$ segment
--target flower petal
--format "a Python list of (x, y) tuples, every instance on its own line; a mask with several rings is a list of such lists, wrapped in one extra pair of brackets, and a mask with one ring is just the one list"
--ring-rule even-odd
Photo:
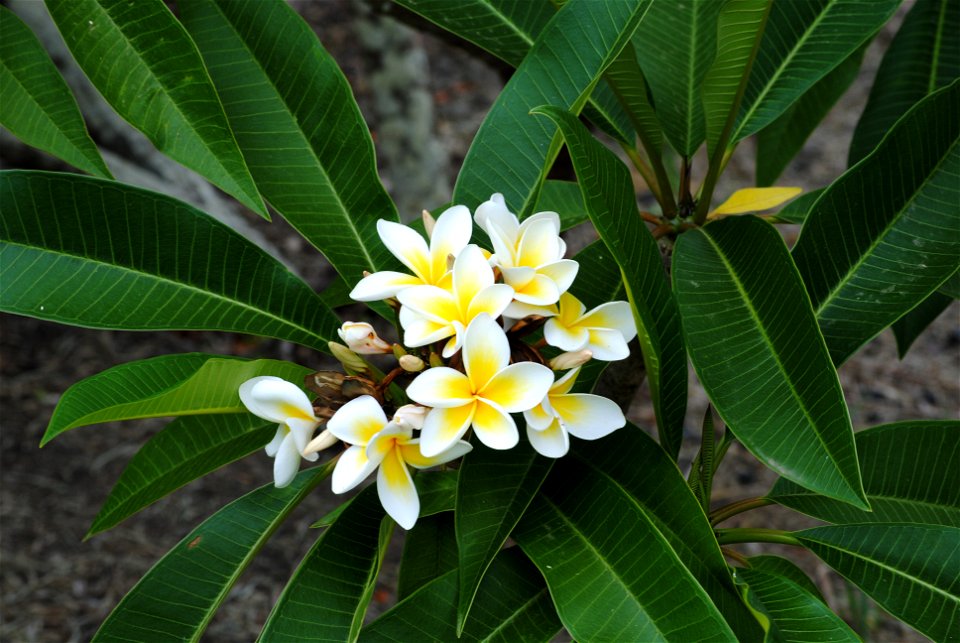
[(503, 231), (497, 224), (490, 222), (487, 227), (487, 232), (491, 242), (494, 252), (491, 259), (491, 263), (504, 269), (516, 266), (516, 235), (512, 236), (507, 232)]
[(548, 367), (532, 362), (518, 362), (503, 368), (477, 393), (480, 398), (494, 402), (510, 413), (516, 413), (531, 409), (542, 402), (554, 381), (552, 372)]
[(481, 313), (487, 313), (492, 318), (498, 318), (510, 304), (514, 297), (514, 289), (506, 284), (491, 284), (476, 294), (470, 302), (467, 311), (467, 315), (464, 321), (468, 324)]
[(284, 423), (290, 418), (295, 418), (313, 421), (318, 421), (313, 412), (313, 407), (305, 393), (295, 384), (274, 376), (259, 376), (246, 381), (239, 388), (240, 399), (251, 413), (271, 422)]
[(293, 480), (299, 470), (300, 462), (300, 453), (294, 441), (292, 436), (288, 434), (281, 443), (277, 451), (274, 463), (274, 479), (276, 488), (282, 488), (288, 486)]
[(480, 314), (470, 323), (464, 335), (463, 361), (465, 370), (474, 392), (478, 391), (486, 385), (492, 377), (506, 367), (510, 360), (510, 351), (509, 342), (503, 329), (488, 314)]
[(454, 295), (459, 310), (465, 312), (469, 306), (471, 300), (483, 289), (494, 284), (494, 276), (493, 271), (477, 245), (472, 244), (465, 247), (456, 258), (453, 268), (453, 277)]
[(371, 463), (366, 455), (364, 446), (355, 445), (348, 448), (340, 457), (331, 476), (331, 488), (334, 493), (339, 494), (347, 492), (357, 486), (376, 469), (379, 463)]
[(559, 235), (561, 228), (560, 218), (558, 213), (551, 211), (544, 211), (535, 213), (525, 219), (520, 223), (519, 230), (519, 235), (523, 235), (530, 226), (537, 221), (546, 220), (550, 222), (554, 231), (554, 234)]
[(467, 442), (462, 440), (455, 442), (453, 446), (433, 457), (426, 457), (421, 453), (420, 439), (418, 438), (399, 445), (402, 457), (407, 464), (418, 469), (425, 469), (452, 461), (464, 455), (472, 450), (472, 446)]
[(490, 234), (489, 225), (493, 224), (500, 228), (505, 234), (512, 238), (516, 238), (519, 231), (519, 224), (515, 215), (508, 210), (503, 195), (499, 193), (494, 193), (489, 200), (481, 204), (476, 208), (475, 215), (476, 224)]
[(626, 358), (629, 354), (629, 349), (627, 343), (619, 330), (595, 329), (589, 331), (589, 341), (587, 347), (593, 354), (593, 358), (603, 361), (614, 361)]
[(582, 302), (569, 292), (564, 292), (559, 299), (559, 316), (565, 326), (570, 327), (576, 325), (584, 313), (586, 309)]
[(564, 324), (560, 317), (554, 317), (546, 321), (544, 328), (544, 337), (549, 345), (557, 347), (567, 352), (580, 350), (586, 347), (590, 338), (589, 332), (586, 328), (576, 327), (569, 327)]
[(550, 396), (561, 395), (568, 394), (574, 385), (575, 385), (576, 379), (580, 371), (580, 367), (577, 367), (567, 372), (564, 376), (558, 379), (551, 387), (549, 393)]
[(369, 461), (379, 464), (398, 441), (405, 442), (412, 437), (412, 429), (394, 423), (390, 423), (373, 437), (367, 445), (365, 453)]
[(473, 427), (478, 439), (487, 446), (493, 449), (504, 450), (512, 448), (519, 442), (519, 435), (514, 420), (503, 408), (496, 404), (486, 400), (478, 400), (476, 411), (473, 418)]
[(555, 415), (543, 402), (534, 407), (523, 412), (528, 429), (539, 431), (545, 430), (553, 422)]
[(431, 283), (437, 283), (447, 271), (448, 256), (452, 255), (456, 258), (468, 243), (471, 237), (473, 224), (469, 209), (462, 205), (455, 205), (444, 211), (437, 220), (432, 231), (430, 244), (431, 266)]
[(534, 430), (529, 426), (527, 428), (527, 436), (531, 445), (537, 452), (546, 457), (555, 458), (559, 458), (565, 455), (569, 450), (569, 437), (559, 422), (556, 418), (546, 429), (540, 431)]
[(535, 267), (554, 262), (561, 258), (558, 234), (552, 221), (548, 219), (538, 219), (530, 223), (524, 232), (519, 243), (517, 265)]
[(408, 397), (412, 400), (423, 405), (436, 408), (447, 408), (460, 407), (473, 401), (474, 392), (466, 375), (454, 369), (447, 367), (433, 367), (422, 372), (411, 382), (406, 391)]
[(382, 241), (391, 253), (426, 283), (430, 283), (430, 253), (425, 241), (416, 231), (405, 225), (380, 219), (377, 224), (377, 230)]
[(439, 455), (452, 447), (465, 433), (473, 420), (477, 404), (474, 400), (462, 406), (449, 408), (434, 408), (427, 416), (421, 433), (420, 442), (421, 453), (424, 457), (431, 458)]
[(410, 311), (438, 323), (448, 323), (453, 320), (460, 318), (459, 309), (453, 294), (436, 286), (425, 285), (423, 286), (415, 286), (407, 288), (398, 293), (397, 298), (404, 307), (408, 307)]
[(327, 429), (336, 437), (353, 445), (365, 446), (373, 437), (377, 433), (387, 425), (387, 419), (380, 405), (375, 398), (369, 395), (363, 395), (348, 402), (334, 413), (327, 423)]
[(560, 291), (554, 281), (543, 275), (537, 273), (531, 281), (522, 288), (518, 289), (514, 296), (516, 300), (528, 304), (544, 306), (556, 303), (560, 295)]
[(577, 325), (592, 329), (614, 329), (620, 331), (627, 343), (636, 336), (636, 329), (632, 312), (629, 303), (622, 301), (604, 303), (581, 317)]
[(517, 319), (522, 319), (528, 316), (533, 316), (550, 317), (558, 315), (557, 306), (535, 306), (520, 302), (514, 301), (504, 310), (503, 315), (510, 318)]
[[(448, 323), (440, 323), (414, 313), (402, 306), (400, 316), (404, 331), (404, 344), (409, 347), (425, 346), (450, 336), (455, 333), (455, 327)], [(403, 314), (406, 309), (407, 315)]]
[(554, 281), (558, 289), (561, 293), (565, 292), (569, 289), (578, 273), (579, 267), (579, 263), (573, 260), (566, 259), (553, 262), (539, 267), (538, 272)]
[(520, 267), (504, 267), (500, 269), (505, 283), (511, 286), (516, 290), (521, 289), (533, 280), (537, 273), (536, 268), (525, 266)]
[(385, 456), (380, 466), (377, 479), (377, 489), (380, 502), (388, 514), (402, 527), (408, 530), (413, 528), (419, 515), (420, 505), (415, 485), (407, 468), (400, 456), (399, 448), (393, 447)]
[(302, 454), (311, 438), (315, 429), (319, 425), (319, 421), (305, 420), (297, 418), (290, 418), (287, 423), (298, 450)]
[(619, 406), (611, 400), (598, 395), (588, 394), (568, 394), (551, 397), (551, 404), (560, 417), (561, 422), (570, 434), (580, 439), (593, 440), (603, 437), (620, 428), (626, 424), (626, 420)]
[(424, 281), (413, 275), (391, 271), (381, 271), (370, 274), (359, 281), (349, 295), (353, 300), (367, 302), (381, 300), (396, 296), (398, 292), (411, 286), (423, 285)]
[(276, 456), (281, 443), (289, 431), (286, 425), (280, 425), (270, 443), (265, 446), (265, 452), (270, 457)]

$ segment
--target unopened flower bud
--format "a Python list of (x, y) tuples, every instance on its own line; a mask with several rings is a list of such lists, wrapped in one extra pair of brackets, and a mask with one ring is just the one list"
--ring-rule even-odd
[(380, 354), (393, 352), (391, 345), (380, 338), (373, 327), (367, 322), (354, 322), (346, 321), (338, 331), (340, 337), (350, 349), (359, 354)]
[(427, 237), (429, 238), (432, 237), (432, 234), (436, 221), (428, 210), (424, 209), (422, 212), (422, 218)]
[(328, 429), (323, 431), (307, 444), (304, 449), (302, 455), (304, 456), (324, 450), (332, 446), (338, 442), (338, 440)]
[(393, 420), (394, 423), (404, 427), (408, 427), (415, 430), (421, 430), (423, 425), (424, 420), (429, 409), (423, 406), (412, 404), (408, 404), (399, 408), (395, 413)]
[(566, 370), (578, 367), (589, 361), (592, 357), (592, 351), (584, 349), (582, 350), (563, 353), (550, 360), (549, 365), (554, 370)]
[(413, 373), (414, 372), (418, 372), (424, 369), (426, 365), (422, 359), (414, 355), (407, 354), (400, 357), (399, 362), (400, 367), (405, 371)]
[(346, 371), (351, 374), (369, 374), (369, 366), (356, 353), (345, 346), (336, 342), (328, 342), (328, 347), (333, 355), (343, 366)]

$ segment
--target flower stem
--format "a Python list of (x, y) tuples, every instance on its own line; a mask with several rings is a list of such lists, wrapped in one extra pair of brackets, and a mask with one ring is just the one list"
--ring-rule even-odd
[(782, 544), (797, 546), (803, 546), (789, 531), (759, 528), (732, 528), (730, 529), (720, 529), (716, 530), (717, 541), (721, 545), (758, 542)]
[(746, 567), (750, 567), (750, 564), (748, 560), (744, 555), (739, 552), (728, 547), (721, 547), (721, 551), (723, 555)]
[(712, 525), (718, 524), (738, 514), (757, 508), (773, 504), (772, 500), (766, 497), (759, 497), (755, 498), (749, 498), (726, 505), (710, 513), (710, 520)]

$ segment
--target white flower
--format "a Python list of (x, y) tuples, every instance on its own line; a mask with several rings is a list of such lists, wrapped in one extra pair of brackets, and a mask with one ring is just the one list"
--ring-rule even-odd
[(430, 410), (425, 407), (415, 404), (407, 404), (397, 409), (392, 420), (395, 424), (408, 427), (414, 430), (421, 430), (427, 413)]
[(308, 443), (320, 421), (314, 414), (312, 406), (306, 394), (294, 384), (274, 376), (259, 376), (246, 381), (239, 388), (240, 399), (250, 412), (259, 417), (278, 424), (277, 433), (265, 449), (268, 456), (275, 457), (274, 476), (276, 487), (284, 487), (290, 484), (298, 471), (301, 456), (310, 462), (318, 459), (316, 451), (333, 443), (325, 431), (314, 442), (312, 453), (307, 451)]
[(566, 454), (569, 448), (569, 434), (581, 439), (592, 440), (600, 438), (625, 425), (626, 421), (621, 409), (612, 401), (599, 395), (570, 393), (581, 369), (577, 368), (570, 371), (552, 385), (547, 395), (538, 406), (524, 412), (528, 439), (535, 450), (546, 457), (559, 458)]
[(534, 214), (520, 223), (515, 215), (508, 210), (501, 194), (494, 194), (490, 199), (479, 206), (475, 214), (476, 223), (487, 232), (494, 249), (493, 261), (500, 268), (505, 282), (514, 288), (516, 301), (527, 304), (543, 306), (556, 303), (560, 295), (570, 287), (578, 271), (578, 262), (563, 259), (566, 249), (565, 243), (560, 237), (560, 216), (554, 212), (542, 212)]
[(339, 494), (354, 488), (379, 467), (377, 482), (378, 495), (385, 510), (397, 523), (406, 529), (412, 529), (418, 517), (420, 505), (416, 489), (407, 465), (420, 469), (427, 468), (453, 460), (470, 451), (472, 446), (465, 442), (455, 442), (449, 449), (432, 457), (424, 457), (420, 450), (420, 440), (412, 438), (412, 427), (406, 422), (388, 422), (382, 409), (373, 397), (365, 395), (352, 400), (339, 409), (328, 422), (327, 426), (334, 436), (352, 445), (341, 455), (332, 475), (332, 491)]
[(382, 354), (392, 352), (392, 346), (378, 336), (371, 324), (364, 322), (356, 322), (346, 321), (337, 332), (340, 337), (351, 350), (359, 354)]
[(472, 232), (472, 224), (469, 209), (464, 206), (453, 206), (445, 211), (437, 220), (432, 231), (429, 247), (423, 238), (410, 227), (380, 219), (377, 225), (379, 235), (386, 248), (412, 271), (413, 275), (391, 271), (380, 271), (364, 277), (349, 294), (356, 301), (375, 301), (394, 297), (405, 288), (417, 285), (445, 285), (449, 283), (448, 256), (456, 257), (469, 242)]
[(463, 436), (471, 425), (482, 443), (493, 449), (509, 449), (516, 445), (519, 439), (516, 424), (509, 414), (530, 409), (541, 402), (553, 381), (552, 371), (543, 365), (530, 362), (509, 364), (510, 354), (509, 342), (504, 332), (491, 316), (482, 313), (466, 328), (463, 349), (464, 374), (450, 367), (433, 367), (420, 374), (408, 387), (407, 394), (414, 401), (433, 408), (426, 417), (421, 436), (421, 448), (425, 457), (445, 452)]
[(400, 322), (404, 330), (404, 344), (411, 347), (424, 346), (443, 339), (450, 338), (442, 350), (443, 357), (449, 357), (456, 353), (462, 345), (464, 329), (479, 315), (485, 313), (496, 319), (501, 314), (513, 298), (513, 288), (504, 284), (495, 284), (493, 271), (480, 249), (475, 245), (468, 245), (460, 252), (454, 263), (450, 290), (431, 285), (415, 286), (402, 290), (397, 297), (402, 305), (399, 315)]
[(593, 358), (603, 361), (613, 361), (626, 358), (629, 354), (628, 344), (637, 334), (635, 322), (628, 302), (618, 301), (605, 303), (588, 312), (580, 301), (570, 293), (565, 293), (560, 296), (559, 305), (546, 307), (514, 306), (520, 318), (530, 315), (550, 317), (544, 325), (544, 337), (548, 344), (569, 352), (589, 350)]

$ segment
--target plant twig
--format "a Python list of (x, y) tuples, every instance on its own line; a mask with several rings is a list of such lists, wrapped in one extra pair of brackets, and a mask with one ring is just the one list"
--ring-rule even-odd
[(715, 531), (718, 543), (722, 545), (759, 542), (802, 546), (799, 540), (794, 537), (789, 531), (758, 528), (732, 528), (730, 529), (719, 529)]
[(775, 502), (767, 497), (757, 497), (755, 498), (749, 498), (726, 505), (710, 513), (710, 520), (712, 525), (718, 524), (734, 516), (747, 511), (769, 505)]

